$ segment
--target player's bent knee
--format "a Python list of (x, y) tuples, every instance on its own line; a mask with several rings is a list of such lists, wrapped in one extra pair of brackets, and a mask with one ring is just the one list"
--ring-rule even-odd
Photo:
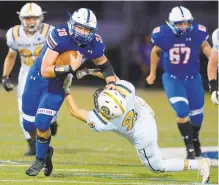
[(23, 125), (24, 129), (28, 132), (32, 132), (36, 130), (36, 127), (34, 122), (26, 121), (28, 120), (23, 119)]
[(164, 172), (164, 168), (162, 162), (151, 162), (147, 164), (147, 166), (150, 170), (151, 171), (155, 173), (159, 173)]
[(175, 111), (177, 115), (177, 117), (181, 118), (185, 118), (185, 117), (189, 116), (189, 108), (188, 104), (187, 104), (184, 102), (178, 102), (173, 105)]
[(41, 130), (37, 129), (37, 135), (38, 137), (43, 139), (46, 140), (50, 138), (51, 137), (51, 133), (50, 129), (46, 130)]
[(203, 118), (203, 113), (199, 114), (193, 116), (190, 116), (190, 120), (192, 124), (192, 125), (196, 126), (200, 126), (202, 124)]

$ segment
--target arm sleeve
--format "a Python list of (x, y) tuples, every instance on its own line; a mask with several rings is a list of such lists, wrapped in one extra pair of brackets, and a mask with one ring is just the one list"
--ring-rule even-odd
[(53, 28), (50, 32), (47, 39), (46, 43), (48, 47), (52, 50), (57, 51), (59, 53), (60, 53), (59, 48), (60, 47), (58, 47), (61, 41), (61, 40), (59, 36), (56, 28)]
[(95, 39), (94, 42), (94, 50), (93, 54), (92, 59), (96, 59), (102, 57), (104, 54), (105, 46), (101, 37), (98, 35), (99, 36), (95, 36), (94, 39)]
[(11, 28), (7, 31), (6, 36), (6, 40), (8, 47), (14, 51), (17, 51), (18, 49), (16, 44), (15, 39), (13, 35), (13, 28)]
[(125, 80), (118, 80), (120, 81), (116, 81), (116, 89), (120, 92), (126, 96), (126, 98), (128, 98), (133, 99), (133, 103), (135, 99), (135, 88), (132, 83), (129, 82)]
[(208, 29), (204, 26), (199, 24), (197, 25), (198, 27), (197, 26), (198, 32), (198, 37), (200, 41), (200, 43), (201, 43), (206, 40), (207, 40), (209, 36), (208, 31)]
[(162, 36), (161, 27), (158, 27), (154, 28), (154, 29), (151, 34), (151, 40), (154, 46), (155, 45), (156, 45), (161, 48), (164, 48), (164, 39), (162, 39)]

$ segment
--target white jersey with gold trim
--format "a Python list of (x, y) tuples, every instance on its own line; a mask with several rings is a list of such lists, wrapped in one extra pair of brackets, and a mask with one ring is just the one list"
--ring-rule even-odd
[(40, 28), (35, 34), (31, 36), (27, 36), (26, 32), (24, 31), (24, 27), (21, 25), (17, 25), (11, 28), (7, 31), (6, 38), (8, 47), (14, 51), (19, 53), (20, 58), (22, 67), (26, 68), (27, 71), (33, 63), (39, 54), (46, 41), (48, 34), (54, 27), (48, 24), (43, 23)]
[(219, 28), (218, 28), (213, 32), (212, 37), (213, 48), (219, 52)]
[[(150, 108), (138, 101), (138, 97), (135, 96), (135, 88), (131, 83), (124, 80), (121, 80), (115, 83), (118, 90), (123, 92), (126, 96), (126, 112), (120, 117), (108, 120), (104, 117), (96, 110), (90, 111), (88, 118), (87, 123), (93, 130), (98, 132), (105, 131), (113, 131), (123, 136), (131, 142), (137, 149), (141, 149), (147, 146), (152, 140), (156, 140), (158, 134), (155, 132), (152, 133), (150, 127), (157, 127), (154, 119), (153, 114)], [(152, 129), (155, 130), (157, 129)]]

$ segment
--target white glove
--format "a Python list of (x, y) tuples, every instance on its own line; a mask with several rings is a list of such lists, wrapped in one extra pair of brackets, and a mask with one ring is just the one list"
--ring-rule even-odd
[(213, 93), (212, 91), (211, 99), (214, 105), (215, 104), (219, 104), (218, 98), (219, 92), (218, 91), (214, 91)]
[(79, 79), (83, 78), (84, 76), (89, 75), (89, 70), (87, 68), (83, 68), (85, 69), (79, 70), (76, 72), (76, 78)]
[(73, 75), (74, 74), (69, 73), (65, 78), (63, 85), (63, 88), (66, 94), (70, 93), (70, 88), (72, 83)]

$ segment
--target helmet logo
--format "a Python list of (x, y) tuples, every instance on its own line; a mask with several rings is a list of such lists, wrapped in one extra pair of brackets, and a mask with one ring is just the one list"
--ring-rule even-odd
[(102, 105), (101, 110), (104, 114), (105, 115), (109, 115), (110, 113), (110, 111), (108, 107), (104, 106), (103, 107)]

